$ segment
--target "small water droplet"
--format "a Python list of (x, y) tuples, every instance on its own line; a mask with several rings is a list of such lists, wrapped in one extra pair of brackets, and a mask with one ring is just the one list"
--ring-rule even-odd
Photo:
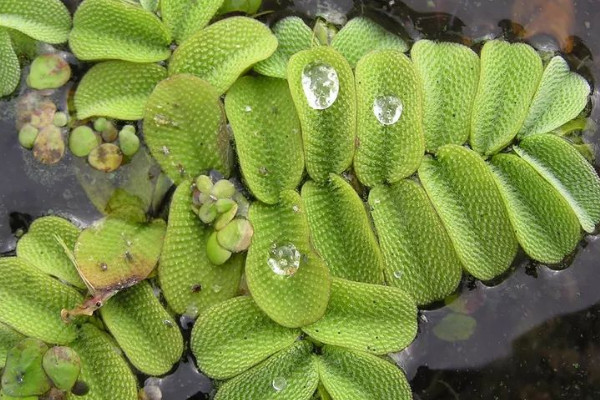
[(105, 263), (101, 263), (100, 266), (101, 271), (106, 271), (108, 269), (108, 265)]
[(174, 327), (174, 325), (173, 321), (169, 320), (164, 320), (163, 322), (165, 326), (166, 326), (170, 328)]
[(168, 147), (163, 145), (162, 147), (162, 151), (164, 155), (169, 155), (170, 153), (170, 151)]
[(293, 244), (287, 244), (281, 245), (273, 244), (270, 250), (270, 256), (268, 260), (268, 264), (273, 271), (278, 275), (285, 276), (290, 276), (295, 274), (304, 260), (301, 253), (298, 250)]
[(218, 293), (222, 290), (222, 286), (217, 284), (213, 285), (212, 284), (212, 289), (214, 293)]
[(314, 109), (321, 110), (329, 108), (337, 99), (339, 92), (339, 79), (336, 70), (330, 65), (320, 62), (314, 62), (305, 66), (302, 75), (302, 84), (303, 90), (308, 102), (309, 106)]
[(244, 110), (246, 111), (244, 112), (248, 112), (248, 113), (252, 111), (252, 107), (250, 105), (246, 105)]
[(285, 378), (281, 377), (277, 377), (273, 379), (272, 384), (274, 390), (278, 392), (284, 390), (287, 386), (287, 382)]
[(400, 279), (403, 275), (403, 272), (399, 270), (395, 270), (393, 274), (396, 279)]
[(403, 106), (401, 100), (394, 96), (380, 96), (375, 98), (373, 104), (373, 112), (375, 116), (381, 124), (386, 125), (390, 125), (394, 124), (399, 120), (403, 110)]
[(292, 208), (295, 213), (297, 213), (301, 210), (300, 209), (298, 205), (294, 205), (293, 208)]

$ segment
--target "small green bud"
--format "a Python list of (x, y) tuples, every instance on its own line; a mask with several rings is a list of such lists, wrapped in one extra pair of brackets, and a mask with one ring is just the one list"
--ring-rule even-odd
[(254, 232), (251, 224), (247, 219), (237, 218), (232, 221), (221, 230), (217, 232), (217, 239), (220, 245), (225, 249), (232, 252), (240, 252), (248, 249)]
[(217, 216), (218, 212), (215, 203), (212, 201), (208, 201), (202, 205), (198, 211), (198, 215), (204, 224), (209, 224), (213, 222)]
[(131, 125), (125, 125), (119, 133), (119, 144), (122, 151), (124, 155), (128, 156), (132, 156), (139, 150), (140, 146), (140, 140), (136, 133), (135, 128)]
[(46, 373), (53, 383), (56, 388), (66, 391), (70, 391), (75, 384), (79, 376), (81, 368), (81, 361), (79, 356), (72, 348), (61, 346), (55, 346), (46, 352), (43, 358), (43, 367)]
[(106, 118), (102, 117), (96, 119), (93, 124), (94, 130), (98, 132), (102, 132), (107, 129), (109, 122)]
[(79, 126), (72, 130), (69, 136), (69, 147), (71, 151), (75, 156), (80, 157), (85, 157), (89, 155), (92, 150), (98, 146), (98, 140), (96, 135), (92, 129), (87, 126)]
[(31, 338), (27, 338), (20, 342), (8, 352), (4, 372), (2, 376), (1, 384), (3, 392), (10, 396), (21, 397), (41, 395), (47, 392), (51, 388), (51, 384), (46, 375), (42, 367), (42, 359), (48, 348), (44, 343), (39, 340)]
[(231, 198), (236, 192), (235, 186), (229, 181), (225, 179), (217, 181), (214, 185), (212, 189), (211, 194), (218, 199)]
[(36, 57), (33, 61), (31, 65), (29, 74), (27, 78), (27, 85), (38, 90), (59, 88), (69, 81), (71, 74), (71, 69), (67, 61), (57, 54), (47, 54)]
[(237, 202), (231, 209), (223, 213), (216, 219), (214, 224), (214, 228), (218, 231), (222, 229), (232, 221), (235, 217), (237, 213), (238, 209)]
[(68, 116), (66, 113), (62, 112), (57, 112), (54, 116), (53, 122), (54, 126), (61, 127), (63, 127), (67, 125), (68, 121)]
[(222, 265), (231, 257), (232, 253), (224, 248), (218, 243), (217, 238), (217, 233), (213, 232), (209, 237), (207, 241), (207, 255), (210, 262), (216, 265)]
[(218, 213), (224, 213), (230, 211), (235, 206), (237, 211), (237, 204), (234, 200), (230, 199), (220, 199), (216, 201), (216, 205)]
[(21, 146), (27, 149), (33, 148), (34, 142), (38, 135), (39, 130), (30, 124), (25, 124), (21, 129), (18, 136), (19, 142)]
[(201, 175), (196, 178), (195, 182), (197, 189), (201, 192), (206, 194), (210, 194), (213, 188), (213, 183), (210, 177), (205, 175)]
[(123, 157), (122, 153), (118, 146), (111, 143), (105, 143), (98, 146), (91, 151), (88, 156), (88, 163), (95, 169), (106, 172), (111, 172), (117, 169), (121, 165)]

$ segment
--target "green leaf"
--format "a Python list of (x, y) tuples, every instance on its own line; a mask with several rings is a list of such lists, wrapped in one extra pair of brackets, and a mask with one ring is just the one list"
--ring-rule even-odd
[(198, 365), (202, 372), (215, 379), (227, 379), (245, 371), (275, 353), (292, 345), (300, 335), (300, 330), (285, 328), (277, 324), (264, 314), (251, 298), (245, 296), (231, 299), (213, 306), (201, 315), (197, 321), (192, 332), (191, 348), (196, 358)]
[(404, 180), (390, 186), (379, 185), (372, 189), (369, 195), (369, 203), (379, 238), (384, 260), (384, 272), (389, 285), (401, 288), (411, 295), (419, 305), (425, 305), (444, 298), (457, 289), (462, 273), (462, 266), (451, 241), (441, 221), (422, 186), (414, 181)]
[(24, 336), (7, 325), (0, 323), (0, 369), (4, 368), (8, 351), (12, 348), (24, 338)]
[(324, 346), (322, 356), (318, 357), (319, 373), (321, 381), (330, 395), (332, 400), (355, 400), (378, 399), (411, 400), (412, 396), (409, 384), (402, 370), (395, 365), (381, 358), (370, 354), (332, 346)]
[(193, 178), (212, 169), (218, 170), (226, 176), (230, 173), (232, 157), (224, 110), (217, 91), (208, 83), (190, 74), (173, 76), (159, 83), (150, 96), (147, 103), (143, 122), (145, 139), (152, 154), (167, 175), (177, 184), (188, 178)]
[(489, 168), (479, 155), (469, 149), (455, 145), (445, 145), (438, 150), (437, 159), (426, 157), (419, 170), (419, 176), (424, 187), (443, 223), (466, 270), (477, 279), (489, 280), (505, 272), (510, 266), (516, 254), (517, 242), (502, 198)]
[(170, 55), (169, 45), (171, 41), (170, 34), (157, 16), (138, 5), (118, 0), (86, 0), (78, 7), (73, 20), (73, 28), (69, 37), (69, 45), (76, 57), (81, 60), (91, 60), (114, 59), (144, 63), (166, 60)]
[(26, 338), (11, 349), (8, 353), (1, 383), (3, 392), (12, 396), (19, 397), (36, 396), (41, 395), (49, 391), (51, 387), (51, 383), (42, 366), (43, 355), (48, 351), (48, 346), (40, 340), (30, 338)]
[[(354, 79), (351, 67), (341, 54), (326, 45), (295, 53), (290, 59), (288, 65), (288, 81), (293, 99), (300, 119), (304, 144), (306, 167), (309, 175), (316, 181), (323, 181), (329, 178), (329, 173), (340, 173), (350, 167), (354, 152), (356, 128), (356, 103)], [(324, 109), (316, 109), (309, 105), (303, 86), (302, 81), (305, 69), (320, 65), (333, 68), (337, 74), (339, 82), (339, 92), (332, 105)]]
[(312, 355), (312, 345), (306, 341), (297, 342), (287, 349), (282, 351), (250, 370), (232, 379), (224, 384), (217, 393), (215, 400), (237, 400), (242, 399), (265, 400), (275, 400), (279, 399), (292, 400), (310, 400), (317, 387), (319, 379), (316, 361)]
[(328, 268), (311, 246), (309, 236), (309, 228), (301, 198), (295, 191), (282, 192), (280, 203), (276, 205), (266, 205), (255, 201), (250, 207), (249, 218), (254, 228), (254, 235), (248, 253), (246, 265), (246, 280), (253, 298), (261, 309), (275, 321), (285, 327), (300, 327), (314, 322), (324, 315), (329, 297), (331, 279)]
[(157, 219), (152, 222), (145, 224), (136, 223), (116, 218), (107, 217), (100, 220), (82, 231), (75, 245), (74, 255), (79, 269), (79, 273), (95, 291), (124, 289), (144, 280), (156, 266), (164, 238), (166, 225), (163, 220)]
[(174, 311), (180, 314), (186, 313), (193, 317), (212, 305), (235, 296), (238, 292), (243, 268), (243, 256), (239, 255), (234, 256), (224, 264), (219, 266), (213, 265), (208, 259), (206, 252), (206, 243), (213, 230), (204, 225), (192, 210), (192, 191), (190, 182), (184, 182), (176, 188), (170, 207), (168, 226), (158, 269), (160, 286), (169, 305)]
[(408, 51), (408, 45), (398, 36), (386, 30), (376, 23), (364, 17), (357, 17), (349, 21), (334, 37), (332, 41), (331, 46), (342, 54), (348, 61), (353, 68), (356, 67), (360, 59), (368, 53), (374, 50), (388, 50), (392, 49), (402, 52)]
[(423, 88), (423, 127), (425, 138), (426, 149), (431, 152), (435, 152), (438, 148), (446, 144), (455, 144), (462, 145), (469, 139), (473, 104), (478, 85), (480, 72), (479, 57), (469, 48), (460, 44), (437, 42), (426, 40), (418, 40), (411, 49), (411, 57)]
[(0, 65), (0, 97), (6, 96), (13, 93), (19, 84), (21, 72), (19, 61), (16, 55), (7, 30), (0, 27), (0, 59), (3, 61)]
[(80, 329), (78, 339), (70, 345), (81, 356), (82, 368), (80, 379), (89, 386), (89, 392), (82, 396), (71, 395), (70, 398), (81, 400), (137, 400), (137, 382), (135, 377), (124, 358), (120, 349), (112, 337), (90, 324), (83, 324)]
[(156, 12), (158, 9), (158, 5), (159, 7), (160, 0), (139, 0), (140, 3), (144, 9), (152, 12)]
[(291, 16), (278, 21), (272, 28), (273, 33), (276, 37), (278, 41), (278, 46), (275, 52), (268, 58), (255, 64), (254, 70), (260, 74), (282, 79), (286, 79), (287, 75), (287, 65), (290, 57), (296, 53), (309, 48), (316, 44), (313, 33), (300, 17)]
[(247, 76), (239, 79), (232, 87), (225, 98), (225, 108), (236, 142), (236, 148), (243, 175), (250, 190), (256, 198), (270, 205), (278, 202), (280, 193), (285, 190), (295, 189), (300, 183), (304, 170), (304, 158), (299, 119), (286, 81), (272, 78)]
[(399, 288), (348, 281), (334, 277), (331, 289), (331, 296), (326, 313), (320, 320), (302, 329), (311, 337), (321, 342), (376, 354), (385, 354), (402, 350), (414, 340), (417, 332), (417, 308), (412, 297)]
[(512, 154), (497, 154), (492, 160), (492, 170), (495, 175), (497, 183), (506, 205), (510, 219), (519, 243), (530, 257), (543, 263), (557, 263), (574, 250), (581, 238), (579, 221), (569, 204), (553, 186), (537, 173), (535, 169), (522, 159)]
[(576, 73), (570, 71), (569, 64), (560, 56), (553, 57), (546, 67), (526, 118), (519, 132), (518, 136), (522, 138), (528, 135), (539, 133), (548, 133), (577, 117), (586, 106), (590, 92), (590, 85), (583, 77)]
[(223, 0), (161, 0), (160, 5), (161, 15), (165, 24), (166, 24), (175, 40), (180, 43), (205, 27), (217, 12), (223, 3)]
[(37, 218), (31, 225), (28, 231), (17, 243), (17, 256), (41, 271), (56, 277), (65, 282), (82, 289), (87, 288), (79, 275), (75, 266), (62, 246), (61, 241), (72, 251), (80, 231), (80, 229), (68, 221), (62, 218), (53, 216)]
[(142, 372), (149, 375), (162, 375), (169, 371), (180, 358), (183, 351), (183, 339), (179, 329), (169, 313), (164, 309), (149, 283), (141, 282), (136, 285), (119, 293), (110, 299), (100, 310), (102, 318), (108, 329), (115, 338), (120, 347), (135, 367)]
[(514, 150), (526, 161), (566, 199), (577, 216), (584, 230), (589, 233), (593, 232), (596, 224), (600, 223), (600, 181), (593, 166), (570, 144), (565, 139), (549, 134), (539, 134), (526, 137)]
[[(357, 97), (358, 111), (357, 147), (354, 165), (357, 176), (363, 184), (370, 186), (385, 182), (393, 183), (414, 173), (420, 164), (424, 153), (424, 140), (422, 122), (422, 89), (413, 64), (408, 57), (396, 50), (373, 51), (361, 59), (356, 68)], [(375, 112), (376, 104), (383, 106), (383, 113), (401, 113), (395, 123), (393, 119), (386, 119), (386, 124), (381, 123)]]
[(341, 177), (331, 174), (330, 179), (321, 185), (312, 181), (306, 182), (302, 189), (302, 198), (305, 204), (311, 235), (312, 243), (325, 262), (333, 276), (350, 280), (371, 283), (383, 283), (383, 259), (364, 204), (354, 189)]
[(232, 17), (219, 21), (196, 33), (183, 43), (174, 53), (169, 65), (169, 75), (191, 73), (209, 82), (216, 87), (219, 94), (226, 92), (236, 79), (257, 62), (267, 58), (277, 49), (277, 39), (263, 23), (247, 17)]
[(2, 274), (0, 281), (0, 321), (10, 326), (24, 335), (37, 338), (49, 343), (67, 344), (76, 338), (76, 329), (74, 325), (65, 324), (61, 318), (61, 310), (72, 308), (83, 300), (82, 296), (74, 289), (61, 283), (20, 259), (16, 257), (6, 257), (0, 259), (0, 270)]
[(62, 43), (66, 42), (71, 28), (71, 17), (69, 12), (61, 0), (2, 0), (0, 3), (0, 27), (5, 27), (17, 30), (37, 40), (54, 44)]
[(468, 340), (473, 334), (477, 325), (477, 321), (473, 317), (466, 315), (455, 313), (451, 313), (444, 316), (433, 328), (433, 334), (441, 340), (449, 342), (454, 342)]
[(94, 65), (83, 77), (76, 91), (74, 99), (77, 112), (77, 118), (82, 120), (94, 116), (101, 116), (123, 120), (138, 120), (143, 118), (146, 103), (155, 86), (167, 76), (166, 69), (156, 64), (138, 64), (121, 61), (108, 61)]
[(519, 131), (528, 111), (533, 97), (537, 89), (543, 72), (541, 59), (534, 49), (528, 45), (520, 43), (512, 44), (499, 40), (492, 40), (485, 44), (481, 52), (481, 72), (479, 84), (473, 108), (470, 143), (473, 149), (481, 154), (488, 155), (494, 154), (510, 143)]

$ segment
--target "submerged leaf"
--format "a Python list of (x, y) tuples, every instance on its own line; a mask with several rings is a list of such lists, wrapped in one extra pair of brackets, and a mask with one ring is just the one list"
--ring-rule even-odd
[(180, 43), (205, 27), (217, 12), (223, 3), (223, 0), (161, 0), (160, 5), (161, 16), (164, 22), (167, 26), (176, 42)]
[(250, 207), (249, 218), (254, 227), (255, 233), (248, 253), (246, 265), (246, 280), (253, 298), (261, 309), (279, 324), (288, 327), (300, 327), (314, 322), (323, 316), (328, 303), (331, 280), (328, 269), (323, 261), (312, 248), (309, 238), (309, 228), (301, 198), (295, 191), (282, 192), (281, 201), (276, 205), (266, 205), (255, 201)]
[(3, 61), (0, 64), (0, 97), (6, 96), (14, 92), (19, 83), (21, 73), (19, 61), (16, 55), (7, 30), (0, 27), (0, 59)]
[(143, 118), (146, 103), (155, 86), (167, 75), (165, 68), (155, 64), (138, 64), (122, 61), (109, 61), (94, 65), (83, 77), (74, 96), (75, 107), (77, 111), (77, 118), (81, 120), (94, 116), (101, 116), (123, 120), (138, 120)]
[(273, 53), (277, 46), (277, 39), (263, 23), (247, 17), (230, 17), (215, 23), (193, 35), (180, 46), (174, 53), (169, 65), (169, 75), (190, 73), (204, 79), (216, 87), (217, 91), (221, 94), (227, 91), (240, 75), (257, 62), (265, 59)]
[(91, 60), (114, 59), (143, 63), (159, 61), (167, 59), (170, 55), (169, 45), (171, 41), (170, 34), (157, 16), (135, 4), (119, 0), (85, 0), (77, 9), (73, 21), (73, 29), (69, 36), (69, 45), (76, 57), (81, 60)]
[(27, 338), (16, 344), (8, 353), (1, 381), (2, 391), (11, 396), (22, 398), (22, 397), (42, 395), (51, 389), (51, 383), (44, 371), (42, 365), (43, 356), (48, 350), (48, 346), (40, 340), (31, 338)]
[(419, 176), (426, 191), (440, 217), (453, 243), (458, 256), (469, 273), (478, 279), (489, 280), (505, 272), (510, 266), (516, 254), (517, 242), (503, 201), (490, 170), (481, 157), (471, 150), (457, 145), (447, 145), (439, 148), (436, 159), (427, 156), (419, 170)]
[(300, 330), (284, 328), (273, 321), (265, 314), (259, 308), (250, 297), (238, 297), (215, 305), (202, 314), (196, 322), (192, 333), (191, 348), (196, 358), (198, 365), (202, 372), (215, 379), (227, 379), (245, 371), (275, 353), (292, 345), (300, 335)]
[(24, 338), (24, 336), (7, 325), (0, 322), (0, 369), (4, 368), (8, 351)]
[(477, 325), (477, 321), (473, 317), (466, 315), (455, 313), (450, 313), (443, 317), (433, 328), (433, 332), (435, 336), (444, 341), (450, 342), (454, 342), (468, 340), (473, 334)]
[(5, 27), (17, 30), (37, 40), (54, 44), (62, 43), (66, 42), (71, 28), (71, 17), (69, 12), (61, 0), (2, 0), (0, 3), (0, 28)]
[(418, 183), (405, 179), (391, 186), (379, 185), (372, 189), (369, 195), (369, 203), (379, 238), (384, 260), (384, 271), (389, 285), (401, 288), (411, 295), (419, 305), (425, 305), (444, 298), (458, 288), (462, 273), (462, 266), (447, 232), (423, 188)]

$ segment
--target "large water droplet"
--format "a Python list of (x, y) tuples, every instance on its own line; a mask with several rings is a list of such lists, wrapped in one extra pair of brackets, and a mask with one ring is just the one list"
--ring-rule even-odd
[(403, 106), (401, 100), (394, 96), (380, 96), (375, 98), (373, 104), (373, 112), (376, 117), (381, 124), (386, 125), (390, 125), (394, 124), (399, 120), (403, 110)]
[(337, 72), (333, 67), (327, 64), (319, 62), (314, 62), (305, 66), (302, 73), (302, 86), (310, 108), (321, 110), (329, 108), (334, 103), (338, 96), (339, 92), (339, 81)]
[(293, 244), (287, 244), (281, 245), (273, 244), (270, 251), (270, 256), (268, 260), (268, 264), (275, 273), (282, 276), (290, 276), (296, 273), (300, 266), (302, 261), (302, 255)]
[(275, 391), (279, 391), (277, 392), (284, 390), (287, 386), (287, 382), (285, 378), (281, 377), (277, 377), (273, 379), (272, 384), (273, 387)]

